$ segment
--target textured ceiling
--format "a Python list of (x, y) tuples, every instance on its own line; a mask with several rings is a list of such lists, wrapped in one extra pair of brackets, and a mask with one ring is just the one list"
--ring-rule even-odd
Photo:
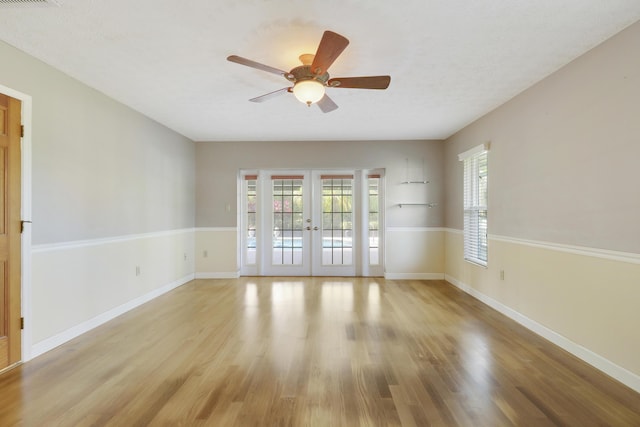
[[(61, 7), (11, 6), (0, 4), (0, 39), (34, 56), (195, 141), (429, 139), (444, 139), (640, 18), (640, 0), (409, 0), (398, 2), (383, 0), (199, 0), (177, 1), (153, 0), (57, 0)], [(326, 28), (346, 36), (351, 43), (329, 70), (332, 77), (391, 74), (391, 86), (385, 91), (329, 88), (328, 92), (340, 109), (324, 115), (315, 105), (308, 109), (289, 93), (264, 103), (250, 103), (249, 99), (289, 85), (285, 78), (225, 61), (228, 55), (236, 54), (286, 71), (299, 64), (298, 55), (313, 52)]]

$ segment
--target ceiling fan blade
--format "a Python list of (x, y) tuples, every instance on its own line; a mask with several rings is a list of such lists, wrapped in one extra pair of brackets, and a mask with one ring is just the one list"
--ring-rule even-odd
[(324, 114), (332, 111), (338, 108), (337, 104), (330, 98), (325, 94), (317, 103), (317, 104)]
[(269, 100), (287, 92), (290, 92), (292, 88), (287, 87), (280, 89), (251, 99), (248, 101), (259, 103)]
[(349, 44), (349, 40), (342, 36), (332, 31), (325, 31), (318, 47), (311, 66), (311, 71), (318, 75), (324, 74), (332, 64), (347, 46)]
[(339, 77), (328, 80), (327, 85), (331, 87), (342, 88), (374, 89), (385, 89), (389, 86), (391, 78), (390, 76), (369, 76), (367, 77), (349, 77), (341, 78)]
[(289, 72), (282, 70), (262, 64), (236, 55), (232, 55), (227, 57), (228, 61), (236, 63), (261, 70), (272, 73), (284, 76)]

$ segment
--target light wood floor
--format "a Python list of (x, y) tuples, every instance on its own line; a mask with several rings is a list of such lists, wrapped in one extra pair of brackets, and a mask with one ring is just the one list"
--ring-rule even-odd
[(640, 396), (442, 281), (386, 281), (381, 279), (273, 278), (243, 278), (236, 280), (196, 280), (58, 348), (0, 376), (0, 426), (141, 426), (145, 425), (188, 426), (475, 426), (640, 426)]

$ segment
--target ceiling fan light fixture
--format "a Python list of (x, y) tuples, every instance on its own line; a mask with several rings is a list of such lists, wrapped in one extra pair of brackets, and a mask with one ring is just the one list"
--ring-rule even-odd
[(325, 94), (325, 87), (322, 83), (318, 81), (313, 79), (309, 79), (296, 82), (292, 90), (295, 96), (299, 101), (308, 105), (309, 106), (314, 103), (318, 102)]

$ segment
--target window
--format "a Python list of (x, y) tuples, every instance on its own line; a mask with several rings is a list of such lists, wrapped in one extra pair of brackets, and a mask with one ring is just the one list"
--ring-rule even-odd
[(464, 258), (469, 261), (483, 266), (487, 266), (488, 255), (487, 240), (488, 186), (488, 144), (483, 144), (459, 155), (459, 160), (464, 162)]

